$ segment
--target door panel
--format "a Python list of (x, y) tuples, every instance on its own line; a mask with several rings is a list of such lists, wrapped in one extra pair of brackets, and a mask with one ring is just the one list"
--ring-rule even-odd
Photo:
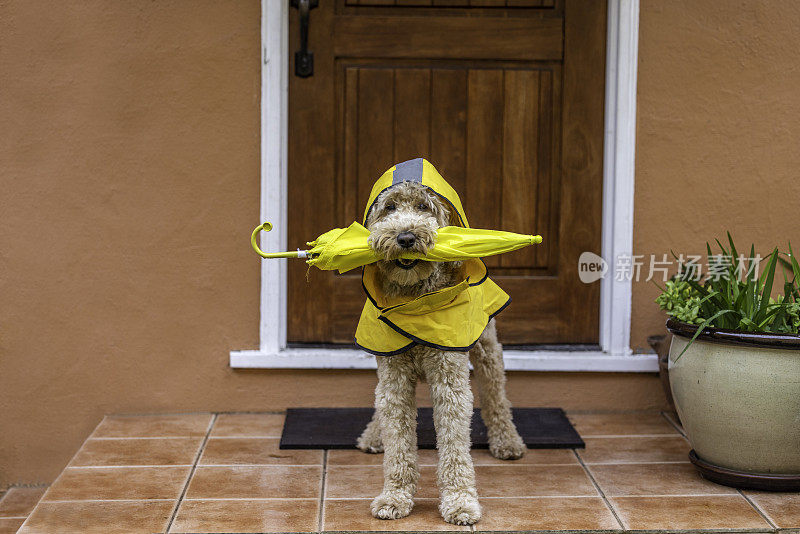
[[(501, 9), (465, 8), (456, 9), (409, 8), (400, 0), (379, 8), (375, 0), (348, 1), (336, 6), (323, 0), (311, 14), (311, 49), (315, 54), (315, 75), (306, 79), (290, 77), (289, 214), (289, 246), (297, 246), (330, 228), (360, 220), (372, 184), (391, 164), (420, 156), (429, 159), (461, 195), (471, 226), (543, 234), (543, 244), (485, 260), (494, 278), (515, 301), (498, 319), (501, 340), (507, 343), (597, 343), (599, 296), (597, 286), (579, 283), (576, 258), (585, 250), (599, 251), (602, 163), (605, 3), (587, 0), (542, 8), (511, 0)], [(364, 298), (358, 274), (339, 275), (309, 271), (298, 261), (289, 265), (289, 342), (350, 343)], [(435, 15), (407, 15), (426, 9)]]
[(384, 16), (366, 15), (343, 15), (337, 18), (337, 25), (334, 29), (334, 52), (337, 57), (390, 58), (422, 58), (540, 60), (561, 60), (563, 53), (563, 36), (562, 19), (554, 17), (500, 17), (492, 14), (483, 17), (459, 16), (454, 13), (448, 16), (421, 15), (417, 16), (393, 15)]
[[(552, 235), (547, 215), (553, 209), (551, 191), (558, 184), (552, 184), (554, 114), (560, 113), (558, 88), (554, 88), (553, 80), (560, 77), (560, 66), (533, 65), (526, 67), (504, 68), (498, 64), (469, 62), (437, 66), (435, 62), (400, 67), (346, 62), (340, 66), (341, 113), (344, 117), (343, 143), (344, 173), (341, 177), (337, 215), (338, 220), (360, 220), (371, 186), (387, 167), (386, 161), (399, 162), (422, 155), (428, 157), (459, 193), (472, 226), (528, 233), (533, 231)], [(552, 242), (547, 240), (539, 246), (484, 259), (489, 267), (516, 268), (515, 274), (545, 272)]]
[(517, 7), (540, 8), (553, 8), (555, 4), (554, 0), (345, 0), (345, 5), (350, 6), (435, 6), (458, 7)]

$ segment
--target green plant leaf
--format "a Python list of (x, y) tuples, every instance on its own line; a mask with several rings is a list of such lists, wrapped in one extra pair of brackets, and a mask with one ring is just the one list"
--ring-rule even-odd
[(726, 231), (728, 239), (731, 249), (731, 255), (738, 260), (738, 254), (734, 243), (731, 235), (730, 231)]
[(800, 284), (800, 263), (797, 258), (793, 252), (792, 247), (790, 242), (789, 245), (789, 254), (791, 258), (792, 270), (794, 274), (794, 284)]
[[(713, 259), (718, 262), (712, 276), (711, 269), (705, 278), (696, 280), (677, 275), (663, 288), (654, 283), (662, 292), (655, 301), (669, 315), (684, 322), (710, 327), (760, 332), (800, 333), (800, 264), (789, 242), (789, 253), (781, 252), (777, 247), (766, 257), (756, 261), (755, 245), (751, 244), (749, 257), (740, 257), (730, 232), (726, 232), (727, 243), (723, 244), (719, 239), (714, 240), (722, 253)], [(779, 267), (783, 277), (782, 293), (773, 300), (772, 293), (776, 283), (775, 272)], [(706, 242), (709, 264), (713, 264), (712, 260), (713, 254), (710, 244)], [(756, 268), (763, 269), (755, 276)], [(672, 250), (672, 257), (678, 258)]]
[(766, 306), (768, 303), (771, 295), (775, 272), (777, 264), (778, 250), (779, 249), (775, 248), (769, 259), (765, 272), (766, 278), (762, 287), (761, 288), (761, 299), (758, 310), (754, 317), (754, 321), (760, 322), (762, 318), (761, 315), (762, 311), (766, 313)]
[(696, 331), (690, 341), (682, 351), (676, 358), (674, 363), (676, 363), (683, 355), (686, 351), (707, 326), (710, 323), (716, 318), (725, 314), (732, 313), (732, 310), (721, 310), (710, 318), (706, 320), (698, 326)]

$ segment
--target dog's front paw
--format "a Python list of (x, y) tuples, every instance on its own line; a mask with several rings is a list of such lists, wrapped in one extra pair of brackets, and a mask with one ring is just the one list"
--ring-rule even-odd
[(371, 432), (368, 427), (357, 440), (357, 448), (364, 452), (376, 454), (384, 451), (379, 432)]
[(399, 491), (390, 492), (386, 490), (372, 501), (371, 507), (372, 515), (379, 519), (397, 519), (405, 517), (409, 515), (413, 507), (413, 501), (407, 493)]
[(513, 460), (521, 458), (527, 449), (525, 444), (522, 439), (516, 431), (512, 432), (499, 438), (490, 441), (489, 449), (492, 456), (498, 459), (505, 460)]
[(439, 508), (443, 519), (449, 523), (459, 525), (472, 525), (481, 519), (481, 508), (477, 496), (470, 492), (443, 493)]

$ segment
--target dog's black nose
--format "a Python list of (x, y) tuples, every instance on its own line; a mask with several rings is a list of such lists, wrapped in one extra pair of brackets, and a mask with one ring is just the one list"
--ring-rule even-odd
[(414, 246), (415, 242), (415, 237), (413, 233), (409, 232), (403, 232), (397, 235), (397, 243), (403, 248), (410, 248)]

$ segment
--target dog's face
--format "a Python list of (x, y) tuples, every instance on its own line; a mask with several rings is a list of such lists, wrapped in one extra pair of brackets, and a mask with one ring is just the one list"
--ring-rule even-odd
[(429, 278), (440, 268), (441, 264), (427, 261), (398, 259), (403, 252), (417, 252), (424, 254), (435, 245), (436, 230), (451, 223), (451, 211), (443, 200), (436, 194), (421, 184), (414, 182), (403, 182), (379, 194), (367, 220), (367, 227), (370, 231), (369, 243), (372, 248), (385, 259), (376, 263), (380, 272), (388, 281), (401, 286), (410, 286)]

